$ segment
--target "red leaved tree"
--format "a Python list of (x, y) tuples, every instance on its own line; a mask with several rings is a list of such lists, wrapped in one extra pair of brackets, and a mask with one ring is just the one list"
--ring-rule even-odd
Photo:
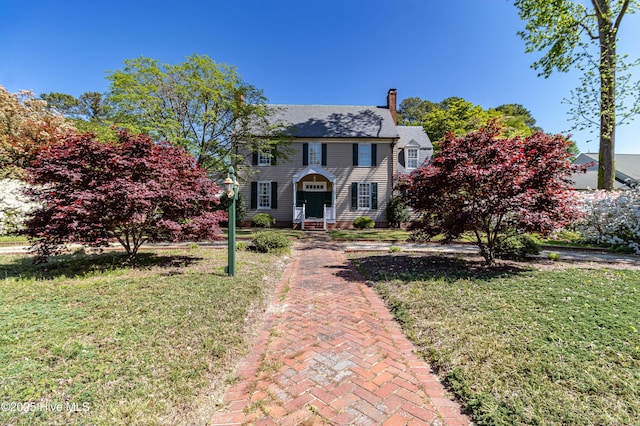
[(32, 196), (42, 207), (27, 221), (25, 233), (32, 239), (36, 253), (45, 258), (66, 243), (79, 243), (94, 247), (105, 246), (117, 240), (126, 250), (131, 262), (144, 242), (215, 239), (220, 235), (219, 221), (226, 220), (226, 212), (214, 209), (219, 202), (215, 196), (219, 191), (217, 185), (206, 177), (204, 170), (196, 165), (194, 158), (181, 149), (165, 144), (155, 144), (145, 135), (134, 136), (121, 131), (118, 143), (109, 144), (98, 141), (93, 134), (68, 135), (60, 143), (41, 150), (27, 171), (29, 182), (33, 185)]
[(423, 241), (438, 235), (444, 235), (446, 242), (461, 236), (465, 232), (471, 232), (487, 264), (493, 263), (496, 244), (501, 236), (517, 232), (538, 232), (546, 234), (576, 218), (578, 214), (573, 205), (569, 178), (573, 168), (570, 162), (570, 141), (559, 135), (551, 136), (541, 132), (537, 132), (528, 137), (502, 138), (501, 129), (494, 121), (483, 129), (457, 138), (449, 133), (441, 145), (441, 151), (428, 165), (415, 170), (403, 179), (398, 188), (407, 190), (406, 201), (421, 216), (412, 226), (414, 240)]

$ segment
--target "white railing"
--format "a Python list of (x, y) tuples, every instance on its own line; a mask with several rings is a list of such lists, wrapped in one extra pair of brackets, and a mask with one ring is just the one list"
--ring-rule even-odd
[(329, 222), (335, 222), (336, 218), (335, 209), (335, 207), (326, 207), (326, 205), (325, 204), (324, 215), (324, 219)]
[(323, 230), (327, 231), (327, 207), (325, 203), (323, 206)]
[(301, 207), (294, 207), (293, 214), (293, 222), (296, 223), (300, 223), (301, 225), (301, 229), (304, 229), (304, 223), (306, 212), (306, 204), (302, 204), (304, 205)]

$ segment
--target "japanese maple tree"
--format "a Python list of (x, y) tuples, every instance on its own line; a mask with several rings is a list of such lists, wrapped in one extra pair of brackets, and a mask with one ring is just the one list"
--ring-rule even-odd
[(501, 136), (501, 128), (493, 121), (487, 127), (458, 138), (451, 134), (447, 135), (442, 143), (440, 152), (428, 165), (415, 170), (400, 183), (400, 189), (406, 189), (407, 204), (421, 216), (412, 226), (414, 240), (428, 240), (437, 235), (444, 235), (446, 242), (457, 238), (467, 231), (473, 233), (477, 245), (487, 264), (493, 263), (496, 244), (501, 237), (518, 232), (539, 232), (545, 234), (577, 217), (578, 213), (574, 208), (570, 188), (570, 177), (573, 167), (570, 162), (570, 141), (559, 135), (551, 136), (541, 132), (537, 132), (528, 137), (505, 138)]
[(33, 199), (42, 205), (26, 223), (26, 233), (34, 242), (34, 247), (39, 255), (45, 257), (65, 243), (79, 243), (95, 247), (105, 246), (117, 240), (126, 250), (130, 260), (133, 261), (141, 245), (147, 241), (169, 241), (215, 239), (220, 233), (219, 222), (226, 219), (226, 212), (214, 209), (219, 202), (216, 197), (219, 187), (206, 177), (205, 172), (185, 150), (165, 144), (155, 144), (146, 136), (120, 132), (118, 143), (102, 143), (91, 134), (68, 135), (59, 143), (42, 150), (27, 171)]

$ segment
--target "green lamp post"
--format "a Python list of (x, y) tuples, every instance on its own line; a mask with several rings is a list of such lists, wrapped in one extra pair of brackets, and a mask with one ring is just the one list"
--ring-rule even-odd
[(234, 169), (231, 165), (228, 170), (228, 176), (223, 182), (225, 192), (230, 201), (228, 209), (228, 265), (225, 269), (225, 272), (230, 276), (235, 276), (236, 231), (236, 201), (238, 198), (238, 183), (235, 177), (235, 173)]

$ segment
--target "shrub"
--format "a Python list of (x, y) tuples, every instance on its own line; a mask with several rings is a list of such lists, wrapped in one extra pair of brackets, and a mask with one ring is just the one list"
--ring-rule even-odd
[(577, 226), (577, 230), (583, 234), (585, 241), (590, 243), (610, 245), (615, 249), (640, 254), (640, 189), (619, 191), (595, 191), (581, 194), (582, 200), (581, 208), (584, 214), (582, 221)]
[(254, 216), (252, 220), (253, 226), (263, 228), (270, 228), (276, 223), (275, 218), (269, 214), (265, 213), (259, 213)]
[(353, 226), (358, 229), (362, 229), (373, 228), (375, 224), (375, 223), (372, 218), (371, 218), (367, 216), (357, 217), (353, 222)]
[(547, 259), (548, 259), (555, 262), (561, 260), (561, 256), (559, 253), (555, 252), (550, 252), (549, 254), (548, 252)]
[(280, 252), (288, 250), (291, 245), (291, 240), (286, 236), (277, 232), (269, 231), (263, 231), (255, 234), (252, 239), (252, 248), (259, 252), (265, 253), (274, 252)]
[(401, 252), (402, 250), (402, 248), (398, 246), (393, 246), (389, 247), (389, 252), (392, 253)]
[(242, 241), (236, 243), (236, 249), (237, 251), (241, 251), (245, 249), (246, 247), (246, 243)]
[(540, 253), (540, 245), (534, 238), (529, 235), (523, 234), (500, 238), (497, 243), (495, 250), (496, 257), (503, 259), (520, 260), (525, 259), (527, 255), (535, 255)]
[(400, 197), (392, 197), (387, 205), (387, 218), (389, 226), (394, 228), (398, 228), (403, 224), (401, 223), (409, 222), (411, 218), (408, 209), (404, 200)]

